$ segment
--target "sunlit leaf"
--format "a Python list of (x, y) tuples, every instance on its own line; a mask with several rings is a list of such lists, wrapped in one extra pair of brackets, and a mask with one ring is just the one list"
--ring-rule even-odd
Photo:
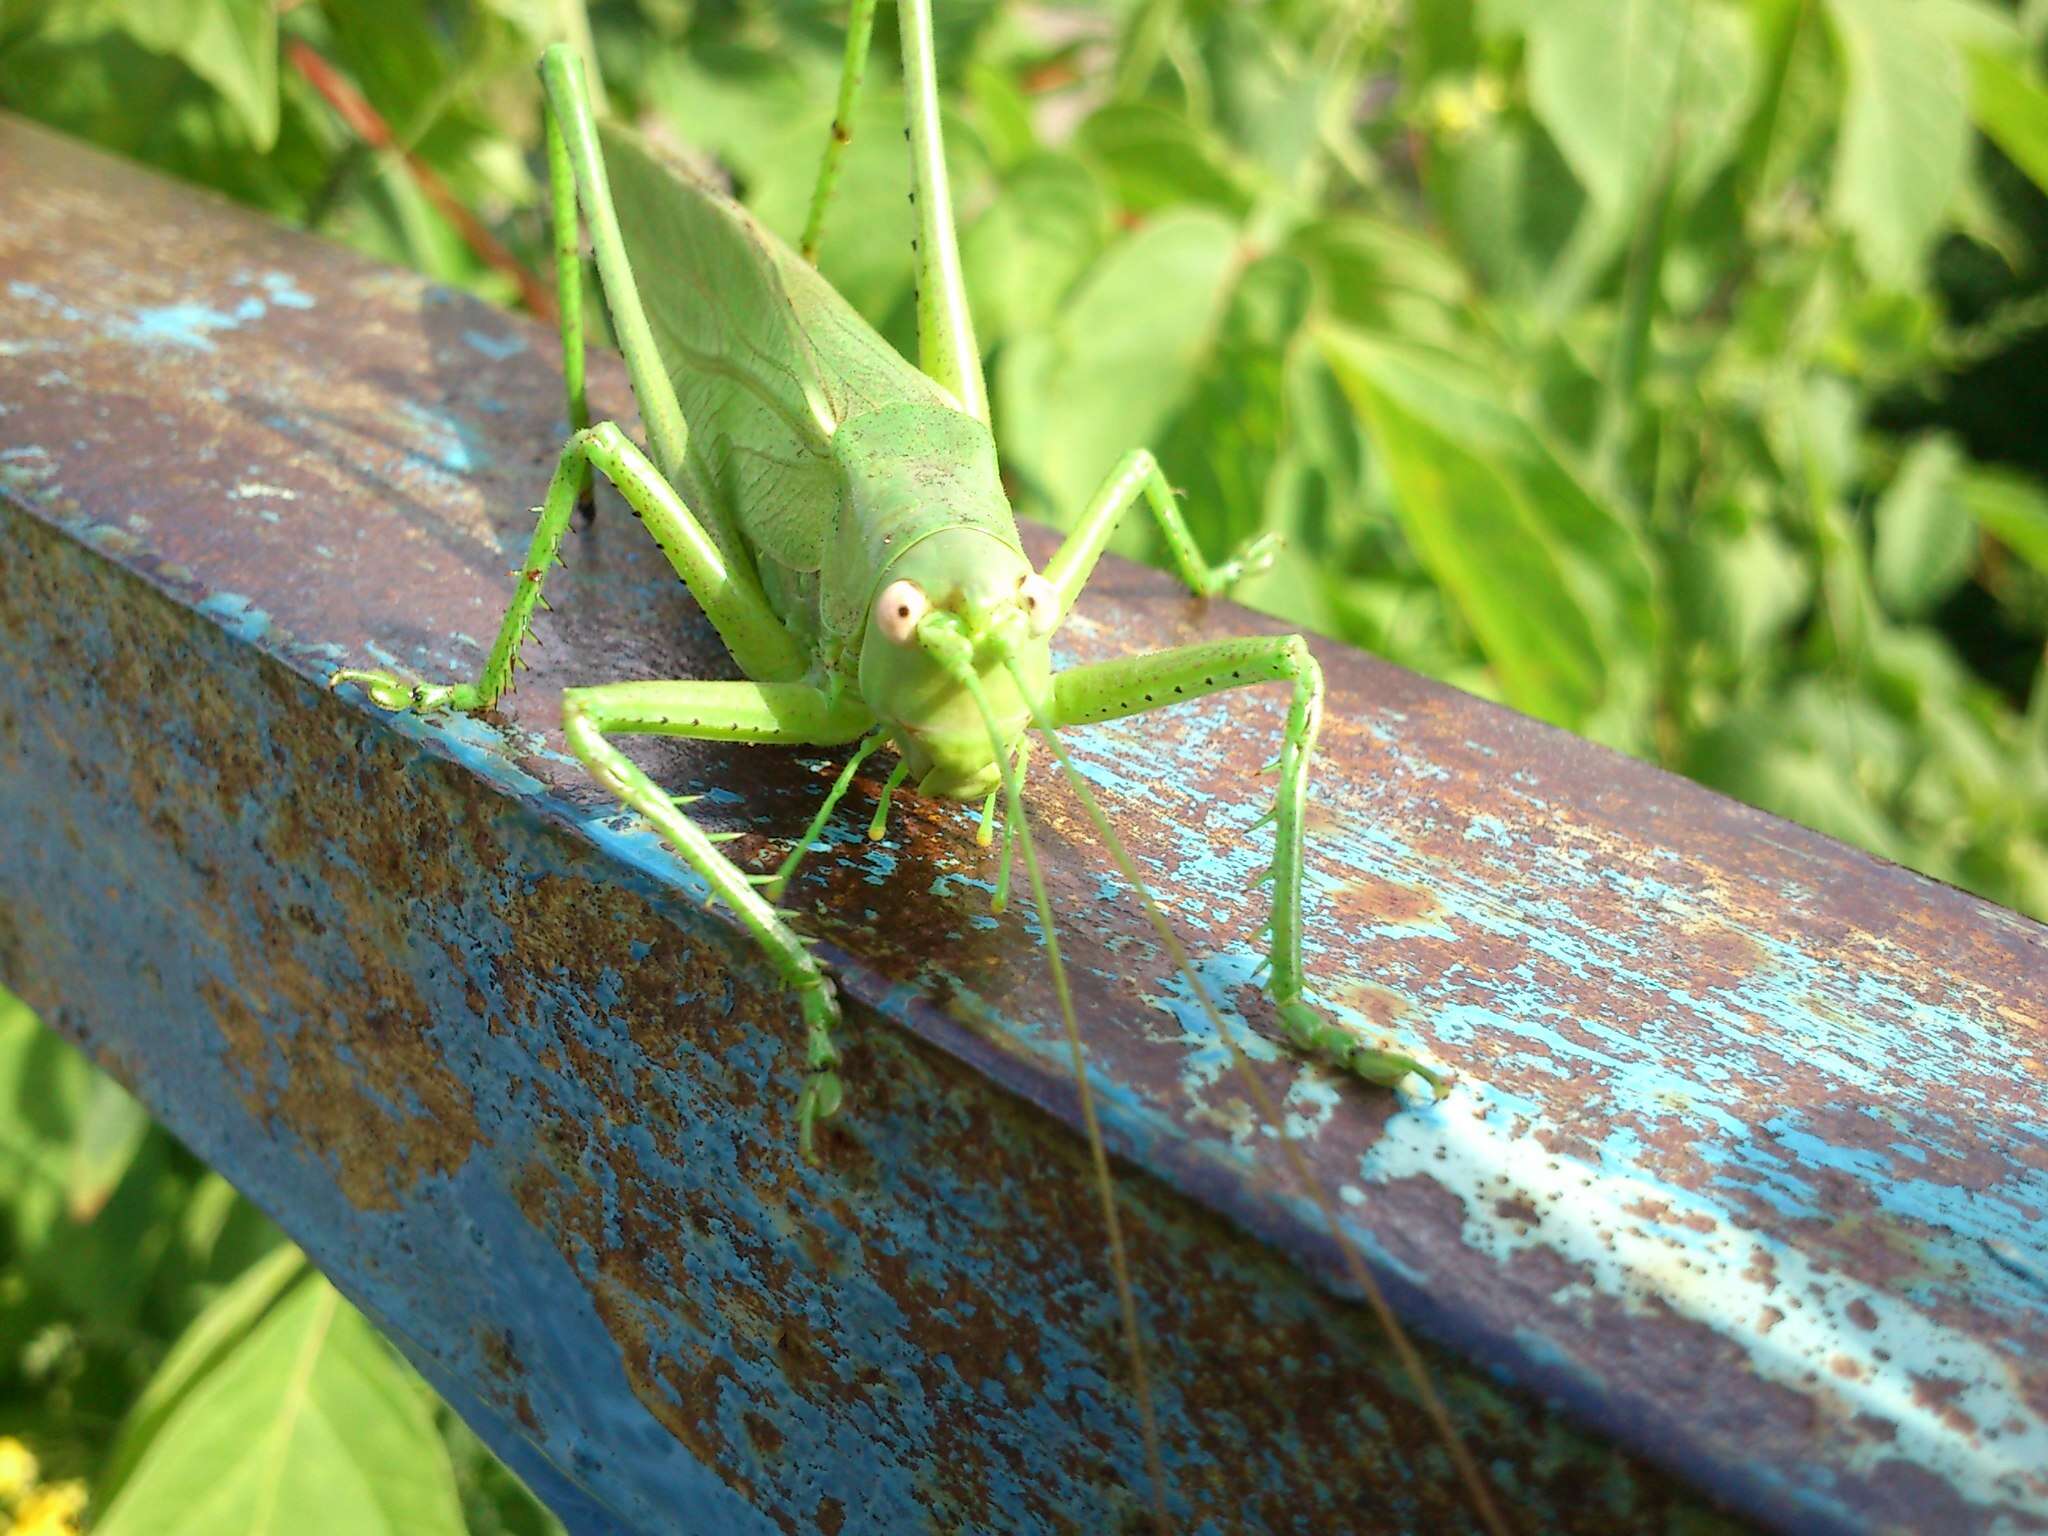
[(1967, 573), (1975, 541), (1975, 526), (1965, 506), (1953, 493), (1960, 456), (1949, 440), (1931, 435), (1916, 442), (1902, 461), (1892, 482), (1878, 503), (1874, 515), (1876, 535), (1872, 574), (1879, 596), (1893, 613), (1907, 618), (1923, 613), (1940, 601)]
[(1240, 216), (1250, 207), (1252, 193), (1241, 174), (1230, 163), (1220, 142), (1186, 117), (1152, 103), (1112, 103), (1093, 113), (1081, 130), (1077, 146), (1103, 169), (1120, 203), (1137, 214), (1183, 204), (1207, 205)]
[(306, 1262), (298, 1249), (287, 1244), (248, 1268), (183, 1331), (129, 1410), (95, 1487), (100, 1501), (109, 1503), (128, 1479), (169, 1418), (204, 1378), (243, 1342), (286, 1290), (306, 1272)]
[(1695, 743), (1685, 763), (1686, 773), (1739, 799), (1823, 833), (1895, 859), (1905, 850), (1900, 835), (1857, 784), (1850, 766), (1832, 758), (1799, 737), (1796, 720), (1774, 710), (1741, 715), (1708, 732)]
[(98, 1214), (129, 1169), (152, 1123), (148, 1112), (119, 1084), (104, 1074), (93, 1075), (73, 1134), (67, 1182), (67, 1206), (73, 1221), (88, 1221)]
[(1828, 0), (1828, 10), (1847, 68), (1847, 91), (1832, 199), (1835, 212), (1857, 238), (1866, 266), (1880, 282), (1907, 284), (1960, 189), (1969, 148), (1963, 60), (1949, 35), (1911, 0)]
[(163, 0), (119, 0), (121, 26), (144, 47), (177, 58), (219, 90), (239, 114), (254, 149), (267, 151), (276, 141), (279, 125), (277, 11), (271, 0), (210, 0), (204, 4), (167, 3)]
[(1095, 177), (1077, 160), (1065, 155), (1040, 154), (1021, 162), (1004, 175), (995, 201), (962, 236), (962, 258), (973, 303), (977, 336), (990, 349), (1014, 331), (1049, 325), (1061, 300), (1103, 248), (1108, 222), (1106, 203)]
[(451, 1464), (415, 1382), (361, 1316), (323, 1279), (305, 1277), (188, 1391), (141, 1452), (137, 1466), (94, 1529), (98, 1536), (464, 1536)]
[(1193, 388), (1227, 297), (1237, 251), (1236, 226), (1216, 213), (1183, 209), (1162, 217), (1109, 249), (1084, 277), (1048, 330), (1013, 339), (1003, 352), (997, 372), (997, 428), (1007, 467), (1024, 481), (1043, 511), (1056, 519), (1074, 514), (1126, 451), (1153, 443)]
[(2048, 493), (2036, 482), (2009, 471), (1975, 467), (1961, 478), (1961, 495), (1968, 512), (1979, 525), (2037, 570), (2048, 574)]
[(1753, 36), (1736, 11), (1713, 0), (1552, 0), (1527, 18), (1531, 106), (1593, 196), (1617, 222), (1644, 197), (1663, 157), (1674, 157), (1682, 183), (1694, 187), (1714, 171), (1732, 149), (1756, 80)]
[(1973, 116), (1982, 130), (2039, 187), (2048, 192), (2048, 92), (2038, 78), (2020, 64), (1992, 52), (1973, 49), (1969, 59)]
[(1593, 712), (1605, 688), (1605, 668), (1595, 636), (1554, 553), (1553, 542), (1507, 473), (1412, 406), (1408, 392), (1394, 383), (1387, 349), (1333, 333), (1325, 343), (1332, 366), (1362, 413), (1393, 477), (1403, 529), (1423, 563), (1460, 608), (1516, 706), (1557, 723), (1577, 724)]

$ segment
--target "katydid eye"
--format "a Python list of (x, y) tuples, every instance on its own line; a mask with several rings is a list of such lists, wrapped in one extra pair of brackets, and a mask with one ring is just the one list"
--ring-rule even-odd
[(898, 645), (907, 645), (914, 636), (918, 624), (928, 609), (928, 602), (922, 590), (913, 582), (899, 579), (886, 587), (878, 597), (874, 616), (875, 622), (890, 641)]
[(1035, 637), (1050, 634), (1059, 620), (1058, 599), (1055, 591), (1045, 579), (1035, 573), (1024, 576), (1019, 583), (1018, 600), (1026, 615), (1028, 629)]

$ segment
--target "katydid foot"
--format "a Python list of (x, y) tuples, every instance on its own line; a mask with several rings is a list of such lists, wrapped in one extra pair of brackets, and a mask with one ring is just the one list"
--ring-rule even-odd
[(1439, 1073), (1411, 1057), (1366, 1045), (1313, 1006), (1298, 998), (1275, 1003), (1279, 1021), (1288, 1041), (1304, 1053), (1381, 1087), (1400, 1087), (1412, 1074), (1428, 1085), (1431, 1099), (1442, 1097), (1444, 1081)]
[(1258, 535), (1248, 541), (1231, 556), (1213, 568), (1214, 593), (1224, 593), (1241, 581), (1266, 572), (1271, 569), (1285, 543), (1283, 534), (1269, 531)]
[(410, 683), (386, 671), (344, 669), (333, 673), (327, 682), (330, 690), (348, 682), (358, 685), (378, 707), (388, 711), (422, 713), (447, 709), (467, 711), (483, 707), (485, 702), (474, 684), (426, 684)]
[(831, 982), (820, 975), (814, 984), (807, 981), (797, 987), (801, 1011), (806, 1025), (809, 1075), (800, 1094), (798, 1106), (799, 1150), (806, 1162), (815, 1162), (814, 1141), (814, 1122), (832, 1117), (839, 1109), (844, 1094), (840, 1080), (834, 1070), (840, 1058), (832, 1033), (841, 1020), (840, 1009)]

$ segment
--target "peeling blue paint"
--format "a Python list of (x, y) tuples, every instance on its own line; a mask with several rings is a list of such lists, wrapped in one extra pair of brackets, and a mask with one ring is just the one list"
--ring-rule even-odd
[(474, 329), (463, 332), (465, 342), (473, 349), (492, 361), (502, 361), (519, 355), (528, 350), (526, 339), (516, 333), (495, 334)]

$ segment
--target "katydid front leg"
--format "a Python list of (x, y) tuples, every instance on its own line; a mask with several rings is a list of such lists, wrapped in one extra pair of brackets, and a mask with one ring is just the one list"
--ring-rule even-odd
[[(796, 992), (806, 1027), (807, 1079), (799, 1099), (799, 1148), (807, 1160), (813, 1155), (813, 1127), (838, 1109), (842, 1090), (834, 1069), (840, 1057), (831, 1034), (841, 1015), (831, 983), (783, 916), (754, 889), (757, 880), (726, 859), (706, 832), (609, 739), (620, 734), (651, 734), (768, 744), (831, 746), (854, 740), (874, 722), (858, 699), (833, 700), (811, 685), (704, 681), (625, 683), (567, 690), (563, 698), (565, 736), (572, 751), (608, 789), (650, 821), (666, 842), (710, 884), (714, 898), (731, 906), (782, 980)], [(772, 885), (780, 876), (760, 877)]]
[(1281, 780), (1272, 819), (1275, 823), (1269, 988), (1283, 1032), (1298, 1049), (1376, 1084), (1392, 1086), (1412, 1072), (1440, 1087), (1439, 1075), (1413, 1059), (1366, 1045), (1305, 1001), (1301, 954), (1304, 821), (1310, 762), (1324, 707), (1321, 668), (1300, 636), (1234, 638), (1086, 665), (1055, 674), (1049, 715), (1054, 728), (1122, 718), (1233, 688), (1278, 680), (1292, 684), (1292, 696), (1280, 754), (1269, 769), (1277, 768)]
[(1142, 497), (1153, 514), (1182, 579), (1197, 596), (1217, 596), (1239, 580), (1269, 568), (1282, 543), (1278, 534), (1268, 533), (1254, 538), (1232, 557), (1213, 565), (1207, 562), (1188, 529), (1173, 490), (1152, 454), (1142, 447), (1127, 454), (1097, 492), (1042, 573), (1057, 595), (1059, 613), (1066, 613), (1092, 573), (1121, 519)]
[[(564, 694), (564, 730), (576, 755), (617, 795), (650, 819), (673, 848), (734, 909), (782, 978), (796, 989), (806, 1025), (810, 1074), (799, 1105), (800, 1144), (809, 1157), (814, 1121), (831, 1113), (840, 1100), (831, 1030), (839, 1012), (829, 984), (787, 923), (690, 818), (608, 739), (606, 733), (648, 732), (713, 739), (825, 746), (851, 741), (874, 723), (856, 696), (833, 702), (818, 688), (789, 681), (753, 683), (645, 683), (570, 690)], [(488, 709), (509, 687), (547, 575), (574, 513), (581, 483), (594, 466), (615, 484), (746, 671), (771, 678), (802, 673), (803, 652), (776, 618), (750, 574), (729, 567), (713, 541), (662, 477), (615, 424), (604, 423), (573, 435), (558, 462), (510, 602), (489, 656), (475, 682), (418, 685), (381, 671), (340, 670), (329, 684), (358, 683), (383, 708), (418, 711)]]

